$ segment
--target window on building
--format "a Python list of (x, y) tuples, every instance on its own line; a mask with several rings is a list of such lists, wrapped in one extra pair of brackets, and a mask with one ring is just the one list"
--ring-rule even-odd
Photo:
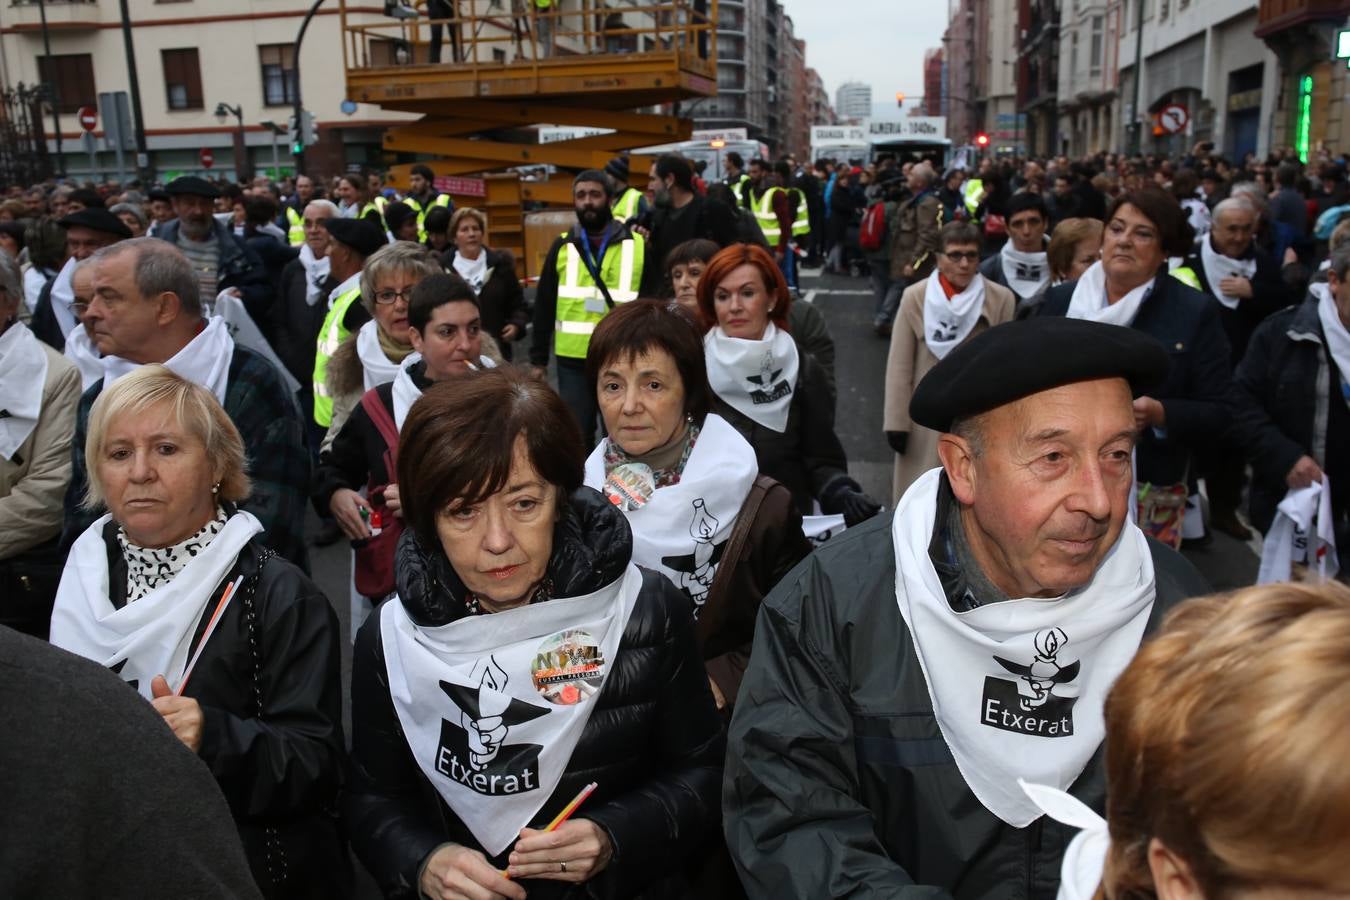
[(1170, 4), (1169, 0), (1160, 0), (1159, 9), (1159, 19), (1162, 20), (1168, 17)]
[(294, 49), (294, 44), (259, 45), (259, 51), (265, 106), (294, 105), (297, 92)]
[(493, 48), (492, 53), (494, 62), (499, 63), (506, 63), (506, 51), (501, 48)]
[(203, 109), (203, 102), (200, 66), (197, 48), (167, 49), (161, 51), (168, 106), (169, 110)]
[(1072, 32), (1071, 43), (1070, 78), (1078, 73), (1079, 50), (1079, 36), (1076, 30)]
[(1100, 16), (1093, 16), (1091, 24), (1090, 75), (1095, 78), (1100, 76), (1103, 59), (1103, 50), (1104, 46), (1103, 39), (1104, 17)]
[(76, 113), (82, 105), (94, 105), (97, 100), (97, 92), (93, 75), (92, 56), (88, 54), (38, 56), (39, 77), (42, 83), (50, 87), (56, 100), (56, 109), (61, 113)]

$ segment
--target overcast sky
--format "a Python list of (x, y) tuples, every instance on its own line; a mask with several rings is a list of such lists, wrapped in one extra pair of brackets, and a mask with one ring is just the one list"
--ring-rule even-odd
[(837, 88), (844, 82), (854, 80), (872, 84), (874, 114), (892, 116), (900, 113), (894, 98), (897, 91), (905, 92), (907, 113), (911, 97), (917, 100), (923, 93), (922, 61), (926, 50), (939, 46), (947, 23), (947, 0), (846, 0), (837, 3), (826, 0), (781, 0), (786, 11), (793, 19), (795, 36), (806, 41), (806, 62), (820, 73), (833, 105)]

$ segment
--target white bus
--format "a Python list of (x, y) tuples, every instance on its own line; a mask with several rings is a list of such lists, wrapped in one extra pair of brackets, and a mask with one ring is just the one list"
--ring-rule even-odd
[[(726, 177), (725, 158), (728, 153), (737, 152), (746, 167), (753, 158), (769, 158), (768, 147), (764, 143), (747, 138), (745, 129), (730, 129), (725, 131), (695, 131), (692, 140), (634, 149), (633, 154), (652, 157), (668, 154), (676, 154), (697, 162), (704, 161), (707, 165), (701, 176), (709, 185), (722, 180)], [(630, 173), (630, 177), (636, 181), (639, 173)], [(640, 174), (645, 179), (646, 172)]]

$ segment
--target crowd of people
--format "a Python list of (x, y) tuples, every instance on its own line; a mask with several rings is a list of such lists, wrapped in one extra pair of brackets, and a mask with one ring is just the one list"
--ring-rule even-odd
[[(728, 157), (728, 178), (710, 185), (686, 158), (661, 155), (640, 175), (625, 156), (572, 176), (575, 224), (553, 241), (530, 290), (480, 210), (456, 206), (419, 164), (403, 197), (372, 173), (235, 186), (186, 175), (153, 190), (38, 185), (0, 203), (0, 647), (15, 735), (0, 741), (0, 782), (12, 804), (0, 848), (0, 894), (65, 897), (115, 877), (115, 897), (351, 897), (357, 860), (389, 898), (694, 897), (1209, 897), (1350, 891), (1337, 857), (1350, 787), (1342, 775), (1350, 597), (1335, 551), (1350, 538), (1350, 220), (1343, 168), (1281, 159), (1234, 168), (1201, 144), (1182, 162), (1109, 156), (946, 170), (884, 156), (868, 167)], [(890, 498), (873, 498), (853, 476), (836, 427), (836, 353), (872, 335), (832, 335), (819, 309), (798, 296), (809, 263), (871, 279), (887, 366), (866, 389), (884, 396), (882, 430), (896, 457)], [(1245, 540), (1264, 533), (1261, 586), (1219, 596), (1178, 549), (1215, 528)], [(350, 596), (326, 596), (313, 580), (310, 547), (350, 542)], [(30, 822), (57, 821), (41, 851)], [(346, 680), (341, 618), (354, 636)]]

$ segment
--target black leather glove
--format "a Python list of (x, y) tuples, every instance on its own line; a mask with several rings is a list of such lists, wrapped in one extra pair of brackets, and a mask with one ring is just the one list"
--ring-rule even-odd
[(886, 431), (885, 435), (889, 444), (895, 453), (902, 455), (906, 452), (909, 432)]
[(860, 485), (850, 477), (844, 476), (836, 479), (829, 484), (820, 499), (820, 505), (823, 511), (829, 514), (843, 514), (846, 526), (851, 527), (869, 519), (880, 511), (881, 506), (863, 492)]

